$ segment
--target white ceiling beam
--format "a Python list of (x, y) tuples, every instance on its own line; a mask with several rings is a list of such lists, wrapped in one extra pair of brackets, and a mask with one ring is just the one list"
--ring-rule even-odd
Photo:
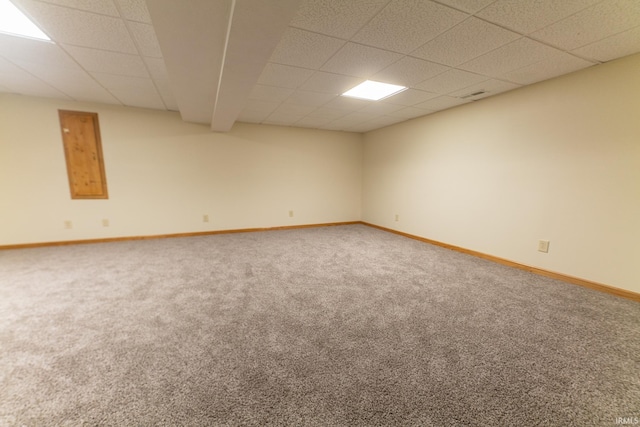
[(231, 16), (233, 0), (192, 0), (186, 1), (164, 0), (147, 0), (147, 5), (162, 52), (174, 95), (183, 120), (197, 123), (210, 124), (215, 105), (225, 49), (228, 24)]
[(178, 2), (174, 0), (147, 0), (147, 4), (161, 49), (179, 110), (184, 121), (210, 124), (212, 130), (224, 132), (229, 131), (242, 110), (251, 91), (267, 62), (297, 10), (301, 0), (196, 0)]
[(302, 0), (235, 0), (235, 4), (224, 58), (224, 63), (215, 106), (211, 120), (211, 130), (224, 132), (229, 131), (244, 107), (247, 99), (272, 53), (278, 44), (300, 4)]

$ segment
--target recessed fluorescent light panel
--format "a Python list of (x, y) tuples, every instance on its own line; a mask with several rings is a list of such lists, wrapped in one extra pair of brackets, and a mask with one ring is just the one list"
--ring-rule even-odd
[(50, 38), (41, 30), (9, 0), (0, 0), (0, 33), (6, 33), (12, 35), (38, 39), (50, 41)]
[(342, 94), (343, 96), (376, 101), (392, 96), (407, 89), (406, 87), (402, 86), (368, 80)]

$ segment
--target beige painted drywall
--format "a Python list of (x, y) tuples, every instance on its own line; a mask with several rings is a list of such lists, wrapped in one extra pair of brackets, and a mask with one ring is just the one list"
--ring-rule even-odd
[[(640, 292), (640, 54), (548, 81), (366, 134), (364, 154), (363, 215), (364, 221), (529, 265), (633, 291)], [(549, 254), (537, 252), (539, 239), (550, 240)]]
[[(87, 104), (6, 94), (0, 94), (0, 245), (113, 237), (149, 235), (349, 221), (359, 220), (361, 216), (362, 138), (360, 134), (237, 123), (229, 133), (212, 133), (207, 126), (184, 123), (177, 113), (95, 104)], [(70, 196), (57, 109), (65, 109), (97, 112), (99, 116), (109, 195), (109, 200), (72, 200)], [(72, 221), (72, 229), (64, 229), (64, 221)], [(103, 227), (102, 219), (109, 219), (109, 227)], [(210, 223), (202, 222), (205, 214), (209, 215)]]

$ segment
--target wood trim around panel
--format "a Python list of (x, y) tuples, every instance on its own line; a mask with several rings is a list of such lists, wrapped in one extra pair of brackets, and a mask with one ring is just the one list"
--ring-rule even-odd
[(595, 282), (535, 267), (530, 266), (480, 252), (437, 241), (384, 227), (365, 222), (360, 223), (378, 229), (420, 241), (484, 259), (501, 264), (530, 272), (536, 274), (592, 289), (635, 301), (640, 303), (640, 294), (634, 292)]
[(225, 234), (253, 232), (298, 229), (322, 227), (346, 225), (363, 224), (359, 221), (352, 221), (348, 222), (325, 223), (287, 226), (281, 226), (261, 228), (255, 228), (235, 229), (194, 232), (179, 233), (155, 235), (118, 237), (78, 240), (58, 241), (18, 244), (0, 245), (0, 250), (23, 249), (56, 246), (62, 246), (82, 244), (104, 243), (113, 242), (139, 240), (146, 240), (166, 238), (185, 237), (190, 237)]
[(108, 199), (108, 193), (98, 114), (97, 113), (66, 110), (58, 110), (61, 131), (70, 191), (72, 199)]

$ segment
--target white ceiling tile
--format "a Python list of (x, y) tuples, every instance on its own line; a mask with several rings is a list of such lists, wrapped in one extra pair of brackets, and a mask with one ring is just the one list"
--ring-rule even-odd
[(126, 54), (117, 52), (112, 52), (88, 48), (65, 45), (64, 47), (71, 56), (85, 69), (89, 71), (94, 71), (138, 77), (150, 77), (147, 69), (141, 57), (137, 55)]
[(389, 0), (307, 0), (303, 1), (290, 25), (290, 26), (343, 39), (349, 39), (365, 24), (387, 4)]
[(355, 35), (352, 40), (364, 44), (402, 53), (408, 53), (465, 19), (468, 15), (445, 6), (426, 0), (393, 0)]
[(300, 86), (300, 90), (305, 90), (336, 94), (341, 94), (355, 86), (363, 81), (363, 79), (355, 77), (341, 75), (323, 72), (315, 72), (304, 84)]
[(476, 18), (472, 17), (413, 51), (411, 55), (451, 66), (456, 66), (522, 37), (518, 34), (504, 29)]
[(267, 117), (262, 123), (277, 125), (288, 126), (294, 125), (293, 124), (305, 116), (302, 114), (286, 113), (282, 113), (274, 112)]
[(336, 96), (331, 94), (316, 92), (298, 90), (293, 93), (286, 99), (286, 103), (298, 105), (313, 106), (320, 106), (328, 102)]
[(118, 10), (112, 0), (39, 0), (44, 2), (80, 10), (106, 15), (118, 17), (119, 15)]
[(128, 106), (144, 108), (165, 110), (165, 106), (158, 92), (154, 86), (151, 84), (147, 87), (138, 86), (133, 90), (110, 90), (111, 93), (125, 105)]
[(358, 111), (362, 113), (369, 114), (383, 115), (397, 111), (404, 108), (404, 106), (395, 104), (384, 103), (380, 102), (375, 102)]
[(15, 61), (16, 65), (45, 82), (52, 87), (74, 99), (81, 101), (102, 102), (112, 104), (119, 103), (112, 95), (87, 73), (79, 67), (71, 68), (60, 66), (54, 66), (41, 63), (36, 63), (24, 61)]
[(169, 81), (165, 79), (154, 79), (154, 83), (167, 109), (173, 111), (180, 111), (178, 106)]
[(279, 102), (269, 101), (265, 101), (255, 100), (249, 99), (245, 104), (244, 111), (248, 111), (265, 113), (269, 114), (275, 110), (280, 104)]
[(4, 34), (0, 34), (0, 55), (12, 61), (24, 61), (50, 67), (74, 69), (79, 69), (79, 66), (73, 61), (69, 55), (56, 44), (28, 38), (11, 36)]
[(334, 120), (341, 117), (345, 114), (344, 110), (328, 107), (325, 105), (311, 112), (307, 117), (328, 118), (326, 119)]
[(373, 121), (369, 121), (351, 126), (344, 127), (342, 130), (349, 132), (353, 132), (362, 133), (366, 132), (382, 127), (377, 123)]
[(636, 27), (640, 24), (640, 0), (608, 0), (595, 5), (561, 21), (535, 32), (532, 36), (567, 50), (572, 50), (587, 45), (629, 29)]
[(267, 63), (258, 80), (259, 84), (296, 89), (313, 75), (314, 71), (312, 70), (296, 67), (272, 63)]
[(588, 7), (602, 0), (499, 0), (480, 11), (476, 16), (522, 33), (527, 34), (547, 26)]
[(143, 59), (147, 66), (147, 68), (152, 78), (158, 80), (169, 80), (168, 74), (164, 60), (161, 58), (156, 58), (144, 57)]
[(140, 50), (140, 53), (144, 56), (149, 57), (162, 58), (162, 53), (153, 26), (148, 24), (136, 22), (130, 22), (129, 27), (135, 39), (136, 43)]
[(372, 119), (370, 115), (366, 115), (362, 117), (360, 116), (356, 116), (351, 118), (343, 117), (328, 123), (326, 126), (330, 126), (331, 129), (340, 130), (347, 130), (347, 129), (355, 126), (364, 122)]
[(373, 76), (373, 80), (400, 85), (408, 87), (412, 86), (417, 83), (446, 71), (448, 67), (421, 59), (409, 57), (404, 57), (399, 61), (391, 65)]
[(345, 42), (339, 39), (298, 29), (294, 28), (288, 28), (273, 53), (269, 62), (295, 66), (304, 68), (317, 69), (323, 65), (328, 59), (336, 53)]
[(469, 13), (474, 13), (487, 6), (497, 0), (438, 0), (439, 2), (450, 6)]
[(151, 19), (146, 5), (145, 0), (116, 0), (124, 18), (128, 20), (133, 21), (141, 22), (151, 24)]
[(321, 70), (341, 74), (367, 78), (383, 68), (402, 58), (401, 54), (353, 43), (347, 43), (332, 57), (322, 66)]
[(399, 105), (404, 106), (411, 106), (439, 96), (439, 94), (413, 89), (410, 88), (390, 97), (384, 99), (383, 102), (386, 103)]
[(522, 38), (495, 50), (463, 64), (458, 67), (465, 70), (494, 77), (502, 75), (510, 71), (544, 60), (544, 59), (557, 53), (557, 50), (528, 38)]
[(259, 85), (255, 85), (253, 89), (249, 95), (249, 99), (264, 101), (282, 102), (292, 94), (294, 90), (287, 88), (282, 88), (271, 86)]
[(361, 109), (371, 104), (372, 101), (365, 100), (352, 98), (343, 96), (338, 96), (325, 104), (326, 107), (343, 110), (350, 111), (356, 111)]
[(287, 115), (301, 115), (305, 116), (317, 108), (314, 106), (308, 106), (289, 104), (283, 103), (276, 108), (273, 112), (273, 114), (277, 114), (282, 116)]
[(441, 96), (416, 105), (414, 107), (430, 110), (436, 111), (441, 110), (471, 102), (471, 101), (453, 97), (447, 96)]
[(491, 79), (468, 87), (449, 94), (449, 96), (458, 97), (462, 97), (481, 91), (485, 92), (485, 93), (468, 98), (474, 100), (476, 100), (484, 98), (520, 87), (520, 85), (500, 80)]
[(254, 123), (261, 123), (269, 116), (270, 112), (263, 112), (247, 110), (243, 110), (240, 114), (237, 120), (241, 122)]
[(98, 72), (92, 72), (91, 75), (102, 85), (109, 90), (134, 90), (138, 87), (153, 87), (153, 84), (150, 78), (146, 78), (127, 76), (116, 75)]
[(342, 122), (351, 124), (355, 124), (363, 122), (372, 119), (376, 115), (369, 113), (363, 113), (359, 111), (349, 113), (343, 116), (335, 121), (333, 122)]
[(329, 118), (323, 117), (317, 117), (307, 116), (294, 123), (297, 126), (314, 128), (318, 128), (327, 124), (333, 120)]
[(335, 131), (344, 131), (344, 129), (337, 125), (332, 124), (335, 122), (330, 122), (327, 124), (319, 127), (319, 129)]
[(355, 132), (366, 132), (381, 128), (405, 121), (407, 119), (397, 117), (387, 116), (381, 116), (368, 121), (347, 128), (344, 130)]
[(29, 14), (33, 16), (47, 34), (59, 43), (88, 47), (119, 52), (136, 54), (137, 50), (122, 19), (78, 10), (30, 0), (22, 0), (21, 4)]
[(521, 84), (530, 84), (572, 72), (594, 65), (594, 63), (576, 57), (567, 53), (558, 51), (558, 53), (551, 58), (546, 59), (542, 61), (504, 74), (502, 78)]
[(490, 79), (487, 76), (476, 74), (461, 70), (455, 69), (451, 69), (451, 70), (416, 85), (417, 88), (440, 94), (447, 94), (452, 92), (472, 85)]
[(635, 53), (640, 51), (640, 27), (637, 27), (598, 41), (574, 50), (573, 53), (600, 61), (608, 61)]
[(423, 116), (431, 113), (436, 110), (427, 110), (419, 108), (413, 107), (407, 107), (388, 114), (389, 116), (402, 118), (407, 119)]
[(57, 90), (50, 85), (8, 61), (0, 57), (0, 84), (6, 88), (11, 92), (26, 95), (38, 96), (65, 99), (70, 99), (67, 95)]

